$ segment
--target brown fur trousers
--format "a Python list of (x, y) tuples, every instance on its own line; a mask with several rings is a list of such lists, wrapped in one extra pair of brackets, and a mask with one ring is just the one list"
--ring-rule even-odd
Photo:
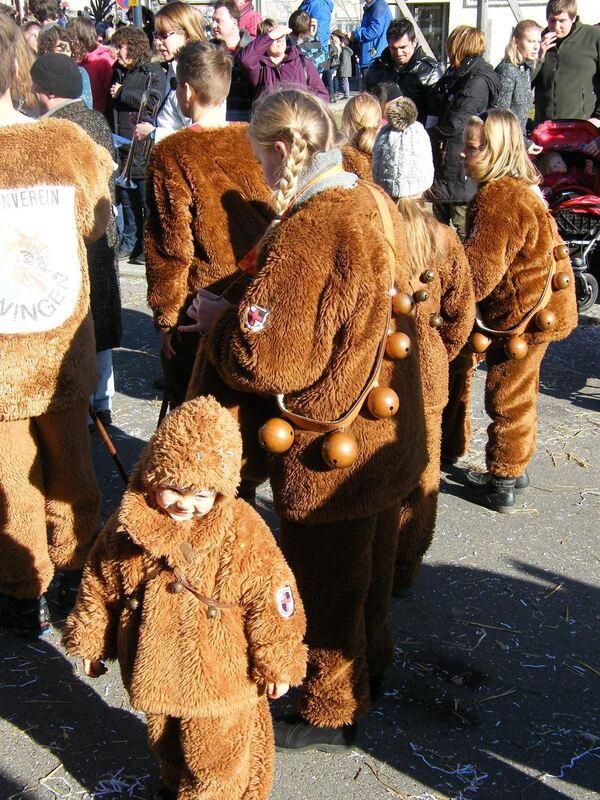
[(89, 435), (86, 422), (88, 402), (84, 400), (65, 410), (28, 419), (0, 422), (0, 522), (2, 533), (0, 537), (0, 592), (19, 598), (39, 597), (47, 588), (52, 578), (55, 567), (70, 570), (81, 568), (99, 527), (99, 494), (92, 465)]
[(243, 711), (216, 717), (198, 717), (183, 719), (155, 714), (148, 714), (148, 742), (160, 764), (162, 779), (167, 788), (177, 792), (177, 800), (267, 800), (272, 786), (273, 772), (272, 721), (266, 698), (262, 696), (255, 705)]
[(281, 519), (281, 547), (295, 576), (307, 617), (307, 630), (305, 641), (309, 648), (308, 669), (300, 710), (303, 717), (312, 725), (337, 727), (354, 722), (369, 710), (369, 678), (382, 676), (393, 660), (393, 641), (388, 622), (399, 514), (398, 505), (368, 517), (311, 526)]

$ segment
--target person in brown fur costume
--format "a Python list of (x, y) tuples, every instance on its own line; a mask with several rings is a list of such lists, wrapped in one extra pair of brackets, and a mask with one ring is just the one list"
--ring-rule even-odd
[(238, 262), (262, 236), (273, 215), (269, 205), (270, 197), (259, 167), (251, 152), (246, 124), (226, 124), (223, 104), (231, 84), (231, 60), (221, 49), (205, 42), (192, 42), (179, 51), (177, 66), (177, 97), (182, 113), (192, 119), (192, 125), (164, 139), (154, 148), (148, 168), (147, 178), (149, 215), (146, 222), (145, 245), (149, 302), (157, 326), (163, 335), (162, 356), (166, 377), (166, 391), (172, 409), (184, 401), (198, 342), (198, 335), (178, 331), (178, 327), (186, 321), (184, 312), (200, 287), (219, 295), (227, 291), (228, 300), (239, 300), (245, 285), (236, 266)]
[[(573, 275), (567, 250), (558, 233), (556, 225), (537, 187), (541, 178), (527, 157), (518, 120), (511, 110), (495, 109), (488, 112), (485, 121), (473, 116), (465, 131), (464, 159), (467, 173), (479, 183), (479, 190), (469, 209), (470, 237), (465, 244), (481, 319), (490, 329), (508, 331), (521, 323), (537, 306), (555, 266), (556, 270), (548, 303), (529, 322), (523, 334), (504, 343), (502, 339), (493, 342), (485, 353), (487, 368), (485, 407), (492, 421), (488, 428), (486, 455), (487, 473), (471, 472), (467, 474), (467, 486), (495, 511), (508, 512), (514, 511), (515, 491), (528, 487), (527, 467), (535, 452), (537, 425), (536, 407), (540, 366), (549, 343), (565, 338), (578, 325)], [(464, 395), (456, 399), (465, 403)]]
[(414, 582), (424, 555), (432, 541), (435, 528), (440, 476), (441, 416), (448, 399), (448, 364), (460, 351), (472, 330), (475, 308), (471, 275), (463, 247), (456, 233), (436, 220), (422, 197), (431, 187), (433, 179), (433, 164), (430, 140), (424, 128), (417, 120), (417, 107), (410, 98), (400, 97), (389, 104), (387, 115), (388, 124), (381, 129), (373, 149), (373, 179), (396, 200), (398, 209), (405, 220), (412, 273), (420, 277), (414, 284), (415, 291), (424, 290), (429, 294), (428, 300), (416, 304), (416, 318), (419, 334), (427, 442), (428, 464), (417, 487), (406, 500), (402, 510), (394, 580), (394, 594), (400, 595)]
[(278, 698), (305, 676), (306, 649), (302, 642), (306, 622), (292, 574), (265, 523), (246, 502), (235, 497), (240, 475), (242, 442), (236, 422), (212, 397), (189, 400), (165, 418), (143, 452), (118, 511), (110, 519), (94, 547), (85, 570), (75, 609), (67, 620), (64, 640), (68, 653), (84, 658), (84, 672), (92, 678), (106, 671), (101, 659), (117, 659), (133, 707), (148, 714), (148, 743), (160, 762), (163, 787), (158, 795), (165, 800), (267, 800), (272, 783), (273, 737), (267, 697)]
[(352, 97), (345, 105), (342, 118), (342, 127), (347, 143), (342, 147), (343, 163), (344, 167), (348, 172), (352, 172), (362, 179), (372, 181), (371, 163), (373, 146), (381, 124), (381, 110), (378, 102), (371, 94), (363, 93)]
[[(281, 547), (295, 574), (306, 611), (309, 666), (298, 716), (275, 721), (276, 747), (291, 750), (321, 749), (331, 751), (349, 749), (355, 740), (356, 722), (370, 706), (370, 683), (379, 679), (394, 658), (388, 617), (399, 516), (403, 500), (416, 486), (427, 461), (417, 328), (413, 315), (391, 315), (390, 291), (409, 292), (410, 274), (403, 223), (389, 197), (343, 170), (330, 113), (317, 98), (301, 91), (284, 90), (257, 102), (250, 126), (252, 144), (268, 183), (275, 188), (275, 207), (282, 220), (268, 232), (259, 251), (256, 276), (238, 306), (223, 311), (198, 296), (190, 310), (199, 327), (207, 331), (207, 356), (223, 380), (233, 388), (263, 396), (283, 395), (287, 409), (318, 422), (316, 430), (297, 424), (290, 449), (268, 459), (275, 506), (281, 518)], [(372, 384), (374, 366), (391, 329), (407, 344), (401, 360), (383, 359), (378, 378), (380, 387), (391, 387), (400, 396), (398, 414), (376, 419), (359, 401)], [(335, 421), (353, 409), (357, 414), (346, 432), (357, 445), (356, 459), (345, 469), (331, 469), (338, 456), (327, 449), (340, 437), (328, 438), (320, 421)]]
[[(38, 636), (50, 629), (44, 595), (56, 568), (66, 571), (60, 580), (80, 569), (99, 526), (99, 494), (93, 470), (86, 420), (88, 399), (95, 386), (95, 351), (85, 244), (102, 236), (112, 211), (108, 188), (112, 167), (110, 156), (73, 123), (58, 119), (22, 124), (11, 103), (10, 84), (16, 68), (15, 49), (20, 31), (3, 15), (0, 19), (0, 144), (4, 159), (0, 173), (0, 206), (3, 215), (0, 236), (0, 349), (2, 353), (2, 377), (0, 387), (0, 623), (26, 635)], [(47, 153), (61, 153), (61, 158), (46, 158)]]

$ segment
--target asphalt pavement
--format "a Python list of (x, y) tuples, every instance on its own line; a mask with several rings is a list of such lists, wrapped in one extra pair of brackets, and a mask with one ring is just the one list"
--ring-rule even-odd
[[(482, 468), (487, 423), (482, 405), (484, 370), (477, 370), (472, 402), (473, 438), (470, 454), (442, 477), (437, 534), (412, 593), (393, 602), (392, 619), (396, 642), (396, 660), (386, 679), (384, 695), (361, 724), (356, 750), (344, 755), (321, 754), (277, 755), (273, 800), (377, 800), (391, 797), (415, 800), (506, 798), (521, 800), (589, 799), (600, 797), (600, 577), (600, 314), (597, 306), (567, 341), (551, 346), (541, 371), (538, 448), (530, 469), (532, 487), (520, 497), (514, 515), (498, 515), (464, 499), (461, 485), (465, 468)], [(158, 785), (157, 768), (147, 749), (143, 716), (132, 711), (115, 665), (96, 682), (83, 677), (80, 666), (65, 656), (60, 644), (61, 620), (50, 589), (53, 634), (39, 641), (25, 641), (0, 633), (0, 800), (144, 798)], [(127, 468), (131, 469), (156, 424), (162, 397), (152, 384), (159, 375), (158, 340), (146, 304), (142, 269), (122, 264), (125, 339), (114, 355), (117, 390), (110, 433)], [(92, 436), (105, 517), (117, 506), (124, 486), (96, 432)], [(276, 533), (278, 523), (271, 510), (268, 486), (260, 490), (259, 507)]]

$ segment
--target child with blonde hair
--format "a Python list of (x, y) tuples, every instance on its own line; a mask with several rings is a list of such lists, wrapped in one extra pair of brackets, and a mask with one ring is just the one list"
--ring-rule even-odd
[(411, 99), (402, 97), (391, 102), (388, 109), (388, 124), (381, 129), (373, 149), (373, 179), (389, 193), (405, 221), (409, 256), (415, 291), (424, 290), (429, 296), (417, 304), (415, 314), (420, 333), (421, 375), (423, 384), (428, 462), (418, 486), (407, 501), (401, 521), (394, 581), (394, 594), (403, 594), (415, 580), (423, 557), (432, 541), (435, 528), (439, 487), (442, 414), (449, 396), (449, 362), (459, 354), (471, 331), (474, 319), (474, 303), (471, 277), (464, 250), (456, 233), (450, 228), (437, 221), (423, 195), (430, 189), (434, 174), (430, 140), (423, 126), (417, 120), (417, 107)]
[[(356, 738), (356, 721), (368, 711), (372, 689), (379, 687), (394, 654), (388, 616), (399, 519), (403, 500), (417, 484), (426, 461), (418, 346), (411, 349), (408, 340), (416, 343), (417, 331), (412, 315), (391, 314), (390, 291), (405, 293), (411, 289), (404, 226), (391, 201), (381, 191), (344, 170), (332, 118), (322, 102), (306, 92), (287, 90), (263, 98), (255, 107), (249, 131), (253, 149), (270, 186), (279, 220), (264, 238), (256, 261), (256, 275), (238, 306), (224, 311), (198, 297), (192, 312), (200, 328), (207, 331), (207, 357), (228, 385), (256, 395), (275, 397), (285, 419), (275, 417), (263, 432), (275, 504), (281, 519), (281, 544), (306, 607), (309, 663), (299, 714), (275, 721), (276, 747), (283, 750), (321, 749), (330, 752), (351, 748)], [(363, 403), (376, 376), (384, 398), (402, 397), (402, 413), (394, 415), (394, 404), (370, 411)], [(383, 357), (390, 328), (406, 346), (400, 359)], [(288, 437), (276, 455), (268, 432), (282, 428)]]
[(347, 142), (342, 149), (344, 167), (366, 180), (372, 180), (371, 169), (371, 159), (373, 147), (381, 122), (380, 104), (371, 94), (363, 93), (352, 97), (344, 107), (342, 119), (343, 132)]
[(467, 473), (467, 485), (489, 508), (504, 513), (514, 511), (515, 492), (529, 486), (527, 467), (535, 452), (537, 423), (536, 408), (541, 363), (550, 342), (565, 338), (578, 323), (573, 276), (568, 253), (538, 188), (540, 176), (528, 157), (519, 121), (511, 110), (493, 109), (480, 117), (472, 117), (465, 128), (463, 158), (466, 174), (478, 184), (478, 191), (470, 206), (467, 220), (470, 236), (464, 245), (472, 274), (476, 301), (479, 305), (478, 324), (492, 340), (485, 353), (487, 364), (485, 408), (492, 421), (488, 428), (486, 455), (487, 472)]

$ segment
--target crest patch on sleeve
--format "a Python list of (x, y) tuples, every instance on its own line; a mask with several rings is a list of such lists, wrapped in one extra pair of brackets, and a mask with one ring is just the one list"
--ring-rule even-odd
[(250, 305), (247, 309), (245, 315), (245, 325), (247, 329), (253, 332), (261, 331), (266, 325), (271, 312), (269, 309), (254, 305)]
[(279, 614), (284, 618), (288, 618), (293, 615), (295, 608), (295, 604), (293, 594), (290, 585), (286, 585), (276, 591), (276, 603)]

